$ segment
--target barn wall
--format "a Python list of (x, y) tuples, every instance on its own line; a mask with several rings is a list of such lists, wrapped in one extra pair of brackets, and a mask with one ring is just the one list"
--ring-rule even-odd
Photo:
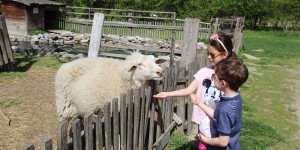
[(18, 35), (23, 36), (28, 34), (27, 29), (27, 22), (28, 14), (27, 16), (26, 6), (13, 4), (8, 4), (0, 3), (2, 11), (2, 15), (4, 15), (6, 22), (8, 30), (8, 33), (11, 35)]
[[(44, 30), (44, 8), (42, 7), (29, 7), (27, 8), (28, 18), (28, 32), (33, 31), (31, 30), (39, 29)], [(33, 13), (33, 9), (36, 8), (38, 8), (38, 13)]]

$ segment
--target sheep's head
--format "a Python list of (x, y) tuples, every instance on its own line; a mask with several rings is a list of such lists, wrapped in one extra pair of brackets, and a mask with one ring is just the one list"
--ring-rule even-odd
[(147, 80), (160, 79), (162, 76), (162, 69), (158, 64), (165, 62), (165, 60), (163, 59), (157, 59), (152, 55), (143, 55), (138, 52), (134, 52), (134, 53), (126, 58), (126, 62), (128, 66), (127, 67), (128, 70), (126, 71), (130, 73), (130, 79), (134, 81), (132, 82), (142, 82)]

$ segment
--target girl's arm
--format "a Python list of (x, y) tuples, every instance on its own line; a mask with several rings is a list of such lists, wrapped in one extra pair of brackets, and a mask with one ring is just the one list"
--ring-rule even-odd
[(191, 102), (196, 105), (197, 105), (211, 118), (213, 118), (214, 110), (206, 105), (205, 105), (203, 101), (198, 98), (197, 98), (195, 94), (190, 94)]
[(169, 97), (178, 96), (187, 96), (194, 92), (197, 88), (198, 86), (198, 82), (195, 78), (192, 82), (187, 88), (178, 90), (177, 91), (163, 92), (159, 93), (155, 95), (153, 95), (153, 97), (161, 99)]
[(200, 140), (207, 144), (212, 146), (225, 147), (228, 145), (230, 137), (229, 136), (219, 135), (219, 137), (214, 138), (210, 138), (206, 137), (202, 134), (200, 134)]

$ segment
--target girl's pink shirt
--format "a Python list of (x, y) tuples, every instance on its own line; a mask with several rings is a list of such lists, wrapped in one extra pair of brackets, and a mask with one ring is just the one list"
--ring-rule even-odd
[[(204, 103), (205, 98), (205, 96), (204, 98), (207, 88), (203, 84), (204, 79), (208, 79), (211, 80), (211, 77), (214, 72), (214, 69), (210, 68), (212, 67), (210, 66), (202, 68), (201, 68), (194, 76), (197, 81), (198, 81), (198, 85), (196, 93), (196, 96), (202, 100)], [(206, 115), (205, 113), (199, 106), (195, 105), (193, 107), (192, 117), (192, 121), (198, 124), (200, 124), (200, 122)], [(214, 82), (210, 83), (213, 84), (213, 83)]]

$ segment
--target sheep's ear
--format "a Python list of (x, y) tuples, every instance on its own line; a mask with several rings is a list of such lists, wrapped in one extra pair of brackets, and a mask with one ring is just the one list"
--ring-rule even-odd
[(133, 66), (127, 71), (130, 72), (135, 71), (137, 67), (138, 66)]
[(167, 61), (166, 59), (156, 59), (156, 64), (160, 64), (163, 63)]

